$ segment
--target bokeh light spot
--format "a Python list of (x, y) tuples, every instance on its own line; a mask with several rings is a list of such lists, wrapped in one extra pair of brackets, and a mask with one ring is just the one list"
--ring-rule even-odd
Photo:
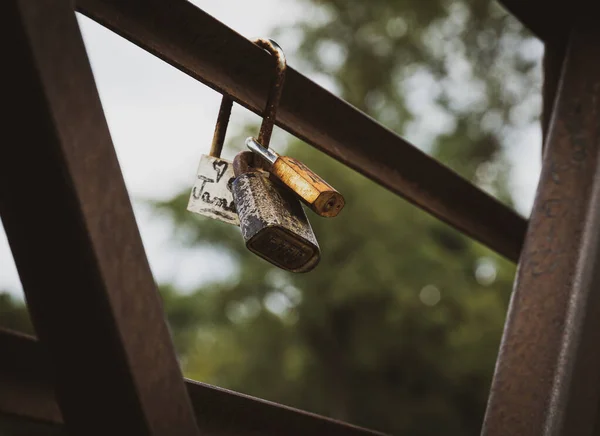
[(432, 285), (427, 285), (422, 288), (420, 292), (419, 297), (422, 303), (428, 306), (434, 306), (440, 301), (441, 297), (440, 291), (436, 286)]

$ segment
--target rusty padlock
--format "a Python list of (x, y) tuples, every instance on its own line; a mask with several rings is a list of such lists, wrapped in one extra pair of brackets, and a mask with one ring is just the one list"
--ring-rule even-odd
[(220, 107), (212, 143), (209, 155), (202, 155), (198, 168), (197, 177), (191, 192), (187, 208), (189, 211), (238, 226), (239, 222), (231, 190), (231, 183), (235, 177), (231, 161), (220, 158), (233, 101), (229, 96), (224, 95)]
[(289, 189), (278, 186), (268, 178), (268, 174), (255, 167), (255, 155), (248, 151), (241, 152), (234, 158), (233, 166), (236, 177), (232, 185), (233, 196), (238, 214), (243, 237), (249, 250), (278, 267), (293, 272), (308, 272), (316, 266), (320, 259), (320, 249), (314, 233), (300, 202)]
[(265, 162), (261, 166), (266, 169), (277, 179), (288, 187), (312, 210), (320, 216), (335, 217), (345, 205), (345, 200), (340, 193), (302, 163), (290, 157), (280, 155), (269, 149), (269, 145), (276, 113), (285, 80), (286, 62), (285, 56), (280, 46), (274, 41), (267, 39), (259, 39), (254, 41), (258, 45), (272, 54), (276, 61), (276, 76), (268, 98), (263, 122), (257, 140), (251, 137), (246, 140), (247, 147), (262, 158)]

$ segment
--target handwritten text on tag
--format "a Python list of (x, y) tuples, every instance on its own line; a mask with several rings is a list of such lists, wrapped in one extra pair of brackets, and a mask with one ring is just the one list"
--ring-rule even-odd
[(239, 225), (239, 220), (236, 211), (231, 190), (231, 185), (235, 177), (233, 170), (232, 163), (227, 160), (206, 155), (202, 155), (198, 169), (196, 180), (192, 189), (187, 209), (192, 212), (235, 225)]

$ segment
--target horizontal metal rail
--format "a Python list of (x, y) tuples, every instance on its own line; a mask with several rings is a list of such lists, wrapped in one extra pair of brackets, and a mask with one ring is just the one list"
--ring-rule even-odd
[(536, 36), (542, 40), (545, 44), (564, 44), (571, 28), (571, 24), (579, 12), (585, 10), (592, 16), (599, 16), (600, 12), (600, 4), (595, 0), (573, 0), (569, 2), (561, 1), (533, 0), (497, 0), (502, 5)]
[[(231, 436), (255, 435), (272, 436), (287, 435), (291, 436), (310, 435), (355, 436), (381, 436), (382, 434), (320, 416), (190, 380), (185, 380), (186, 386), (198, 424), (205, 435)], [(54, 388), (51, 383), (48, 368), (49, 362), (35, 338), (9, 331), (0, 329), (0, 348), (2, 355), (0, 362), (0, 414), (5, 414), (29, 420), (42, 422), (62, 427), (62, 418), (54, 396)], [(78, 382), (83, 385), (87, 384), (85, 379)]]
[[(355, 170), (508, 258), (514, 261), (518, 260), (526, 228), (526, 220), (511, 209), (482, 191), (371, 118), (289, 67), (277, 120), (279, 126)], [(118, 0), (75, 0), (78, 10), (108, 28), (187, 74), (218, 91), (232, 96), (235, 101), (256, 113), (261, 113), (265, 105), (272, 75), (272, 62), (267, 53), (225, 25), (185, 0), (132, 0), (125, 2)]]

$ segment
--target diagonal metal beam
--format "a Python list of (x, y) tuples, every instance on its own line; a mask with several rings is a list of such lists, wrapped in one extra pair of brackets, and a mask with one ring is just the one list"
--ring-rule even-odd
[(148, 263), (102, 109), (71, 1), (63, 0), (7, 0), (1, 4), (0, 23), (11, 39), (5, 46), (5, 55), (11, 65), (3, 70), (2, 91), (4, 111), (3, 134), (12, 141), (4, 141), (0, 149), (0, 212), (25, 293), (33, 323), (51, 364), (50, 373), (55, 382), (57, 401), (70, 434), (85, 435), (129, 434), (134, 435), (198, 435), (195, 420), (164, 316), (161, 303)]
[(563, 40), (567, 34), (569, 29), (565, 23), (569, 23), (571, 16), (571, 10), (575, 3), (569, 3), (569, 7), (565, 7), (565, 1), (529, 0), (498, 0), (503, 7), (514, 16), (537, 37), (546, 43), (552, 43)]
[(503, 7), (514, 16), (537, 37), (547, 44), (553, 45), (557, 44), (562, 45), (569, 34), (571, 22), (583, 11), (587, 11), (584, 13), (600, 18), (600, 4), (595, 0), (569, 0), (571, 1), (559, 0), (552, 1), (544, 0), (498, 0)]
[[(369, 117), (290, 68), (287, 75), (277, 120), (279, 126), (463, 232), (514, 261), (518, 259), (526, 227), (525, 219)], [(91, 18), (196, 79), (220, 92), (229, 94), (240, 104), (257, 113), (261, 113), (265, 105), (272, 76), (272, 64), (268, 54), (220, 22), (185, 0), (128, 0), (76, 0), (78, 9)]]
[[(186, 380), (186, 387), (199, 425), (204, 435), (225, 436), (282, 436), (326, 435), (331, 436), (382, 436), (382, 434), (320, 416), (190, 380)], [(0, 329), (0, 349), (3, 357), (0, 361), (0, 413), (25, 420), (46, 423), (58, 429), (63, 427), (61, 414), (56, 404), (53, 386), (47, 371), (47, 359), (37, 341), (31, 337)], [(89, 387), (89, 376), (79, 381), (82, 386)]]

